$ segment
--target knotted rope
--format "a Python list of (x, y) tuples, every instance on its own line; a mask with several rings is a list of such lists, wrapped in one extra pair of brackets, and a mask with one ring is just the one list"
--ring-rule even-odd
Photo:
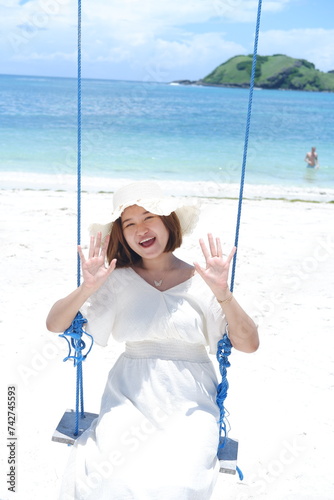
[[(83, 375), (82, 364), (91, 350), (93, 343), (93, 337), (84, 330), (83, 325), (88, 321), (78, 312), (71, 325), (60, 337), (65, 338), (68, 344), (69, 350), (69, 354), (63, 361), (72, 359), (76, 368), (76, 415), (74, 436), (77, 436), (79, 432), (79, 422), (80, 416), (84, 419)], [(81, 0), (78, 0), (78, 38), (77, 61), (77, 244), (80, 245), (81, 241), (81, 134), (81, 115), (82, 117), (81, 108)], [(80, 287), (80, 258), (78, 253), (77, 258), (77, 286)], [(90, 346), (85, 354), (83, 352), (86, 347), (86, 343), (82, 338), (83, 333), (90, 338)]]
[[(228, 423), (224, 404), (229, 386), (227, 378), (227, 369), (230, 365), (228, 358), (231, 353), (232, 345), (228, 336), (228, 326), (222, 338), (218, 343), (216, 356), (219, 364), (219, 368), (222, 379), (217, 388), (217, 395), (216, 400), (220, 410), (220, 417), (219, 421), (220, 427), (220, 438), (219, 449), (224, 447), (228, 433)], [(252, 107), (256, 64), (261, 14), (262, 0), (259, 0), (258, 6), (253, 55), (251, 76), (249, 92), (248, 110), (247, 115), (243, 156), (239, 196), (237, 219), (235, 238), (235, 245), (237, 249), (238, 246), (243, 196), (248, 147)], [(237, 250), (233, 258), (230, 289), (233, 293), (236, 266)], [(243, 474), (237, 466), (237, 471), (241, 481), (243, 478)]]
[[(76, 415), (74, 436), (77, 436), (79, 432), (79, 423), (80, 415), (83, 419), (85, 417), (84, 412), (83, 381), (82, 362), (85, 360), (92, 348), (93, 342), (93, 338), (91, 335), (84, 331), (83, 326), (87, 321), (79, 311), (70, 326), (63, 334), (59, 335), (67, 341), (69, 350), (67, 357), (65, 357), (63, 361), (73, 360), (74, 366), (77, 370), (76, 375)], [(90, 340), (90, 345), (86, 353), (82, 352), (86, 349), (86, 343), (82, 337), (82, 333), (88, 336)]]

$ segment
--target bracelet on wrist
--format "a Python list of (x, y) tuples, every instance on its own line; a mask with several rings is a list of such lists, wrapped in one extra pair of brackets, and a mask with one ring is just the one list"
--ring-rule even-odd
[(227, 303), (231, 301), (233, 297), (233, 293), (231, 291), (230, 294), (226, 299), (222, 300), (221, 300), (217, 298), (218, 303), (221, 304)]

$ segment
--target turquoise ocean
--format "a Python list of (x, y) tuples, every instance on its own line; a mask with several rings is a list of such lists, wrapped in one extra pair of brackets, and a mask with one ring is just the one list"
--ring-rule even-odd
[[(157, 83), (83, 79), (82, 84), (82, 172), (85, 188), (111, 190), (123, 179), (155, 179), (176, 186), (186, 193), (203, 189), (203, 194), (235, 193), (240, 180), (243, 155), (249, 92), (245, 89), (220, 88)], [(315, 199), (334, 199), (334, 94), (254, 89), (246, 171), (247, 194), (254, 197), (289, 196), (301, 196), (306, 193)], [(0, 75), (0, 177), (3, 188), (67, 188), (76, 174), (77, 128), (77, 79)], [(306, 168), (304, 157), (313, 145), (318, 149), (320, 169)]]

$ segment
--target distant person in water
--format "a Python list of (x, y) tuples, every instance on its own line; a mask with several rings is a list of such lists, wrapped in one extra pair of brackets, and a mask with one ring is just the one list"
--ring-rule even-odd
[(312, 147), (310, 152), (307, 153), (305, 157), (305, 162), (307, 162), (307, 167), (310, 168), (319, 168), (318, 159), (318, 155), (315, 147)]

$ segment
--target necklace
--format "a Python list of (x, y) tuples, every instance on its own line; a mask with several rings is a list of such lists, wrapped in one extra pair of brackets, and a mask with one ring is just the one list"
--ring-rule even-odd
[(146, 271), (146, 272), (148, 275), (150, 281), (153, 282), (154, 286), (158, 288), (162, 286), (167, 273), (170, 271), (168, 270), (166, 270), (162, 275), (161, 279), (154, 279), (150, 273), (151, 272)]
[[(170, 272), (176, 269), (175, 262), (177, 263), (178, 261), (174, 259), (169, 262), (168, 263), (170, 267), (164, 270), (163, 272), (158, 270), (149, 270), (141, 265), (140, 267), (143, 272), (144, 273), (140, 273), (145, 280), (145, 275), (146, 277), (146, 281), (147, 281), (152, 284), (157, 288), (163, 287), (164, 286), (164, 282), (166, 278)], [(154, 274), (160, 274), (160, 279), (158, 279), (154, 278)]]
[(168, 271), (168, 270), (164, 272), (161, 279), (159, 280), (157, 280), (153, 279), (153, 284), (154, 282), (155, 287), (161, 287), (163, 283), (163, 281), (165, 278), (166, 274)]

